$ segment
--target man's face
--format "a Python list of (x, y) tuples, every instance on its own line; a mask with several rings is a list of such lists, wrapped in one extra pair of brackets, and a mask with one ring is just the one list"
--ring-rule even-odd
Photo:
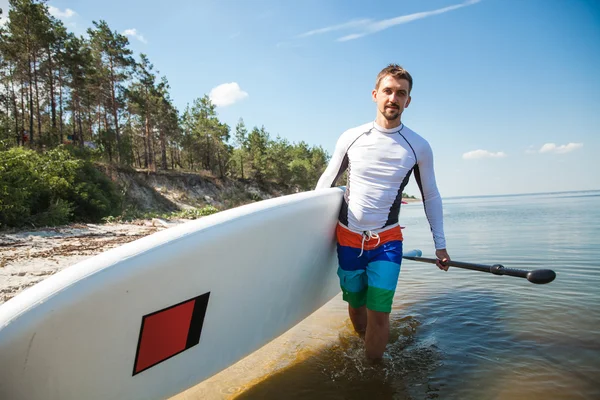
[(411, 98), (409, 94), (409, 82), (405, 79), (396, 79), (395, 77), (388, 75), (383, 78), (380, 82), (379, 88), (372, 92), (373, 99), (377, 105), (378, 112), (382, 115), (389, 121), (393, 121), (399, 118), (406, 107), (410, 104)]

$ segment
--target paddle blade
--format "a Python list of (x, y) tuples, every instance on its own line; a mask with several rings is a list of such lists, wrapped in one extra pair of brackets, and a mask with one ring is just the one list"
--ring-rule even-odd
[(556, 274), (554, 271), (547, 269), (539, 269), (528, 272), (526, 278), (531, 282), (537, 284), (544, 284), (552, 282), (556, 278)]
[(422, 255), (422, 251), (418, 249), (414, 249), (404, 252), (403, 253), (403, 257), (421, 257)]

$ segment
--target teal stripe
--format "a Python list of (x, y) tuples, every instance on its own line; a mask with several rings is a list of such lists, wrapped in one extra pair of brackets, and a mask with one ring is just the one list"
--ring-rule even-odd
[(387, 261), (373, 261), (367, 266), (368, 286), (388, 290), (395, 291), (397, 284), (400, 271), (400, 266), (399, 264)]
[(366, 289), (365, 270), (346, 271), (340, 268), (339, 267), (337, 273), (340, 280), (340, 284), (341, 288), (349, 292), (354, 292), (356, 293), (364, 291)]

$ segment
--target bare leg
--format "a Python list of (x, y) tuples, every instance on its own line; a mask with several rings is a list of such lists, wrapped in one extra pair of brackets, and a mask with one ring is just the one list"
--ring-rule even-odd
[(355, 331), (359, 334), (361, 338), (365, 338), (365, 333), (367, 329), (367, 314), (366, 305), (358, 308), (353, 308), (349, 305), (348, 307), (349, 315), (354, 327)]
[(389, 339), (389, 313), (367, 310), (368, 321), (365, 340), (366, 354), (367, 358), (373, 361), (379, 361), (382, 357)]

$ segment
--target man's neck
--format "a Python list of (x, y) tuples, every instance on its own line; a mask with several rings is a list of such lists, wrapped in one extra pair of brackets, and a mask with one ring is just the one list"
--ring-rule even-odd
[(391, 120), (391, 121), (380, 115), (379, 114), (376, 118), (375, 122), (380, 126), (385, 129), (393, 129), (399, 127), (401, 124), (401, 119), (399, 116), (397, 119)]

